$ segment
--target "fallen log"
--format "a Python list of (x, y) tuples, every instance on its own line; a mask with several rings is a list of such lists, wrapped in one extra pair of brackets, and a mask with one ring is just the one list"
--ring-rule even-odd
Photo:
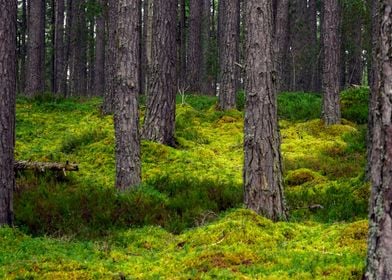
[(77, 164), (72, 164), (67, 161), (66, 163), (46, 162), (42, 162), (22, 161), (16, 161), (14, 165), (14, 170), (17, 171), (30, 170), (42, 172), (49, 171), (58, 171), (62, 172), (71, 171), (78, 171), (79, 169)]

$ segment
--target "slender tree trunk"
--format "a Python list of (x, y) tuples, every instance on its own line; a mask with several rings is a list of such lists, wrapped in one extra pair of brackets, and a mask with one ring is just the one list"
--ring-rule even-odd
[(177, 6), (177, 0), (155, 0), (154, 2), (152, 56), (150, 77), (149, 80), (149, 90), (143, 135), (146, 139), (169, 145), (175, 145), (174, 133), (175, 129), (175, 102), (177, 81), (176, 60), (177, 52), (176, 48)]
[(210, 46), (210, 38), (211, 16), (211, 0), (203, 0), (202, 13), (202, 28), (201, 32), (202, 50), (202, 65), (201, 72), (202, 70), (201, 91), (204, 94), (209, 94), (213, 91), (212, 84), (213, 79), (210, 75), (209, 67), (210, 63), (209, 64)]
[(25, 90), (26, 86), (26, 61), (27, 47), (26, 43), (27, 27), (27, 5), (26, 0), (22, 0), (22, 14), (20, 32), (21, 39), (20, 54), (19, 78), (18, 92), (22, 92)]
[(220, 49), (220, 81), (219, 104), (219, 108), (222, 110), (228, 110), (236, 108), (236, 95), (238, 76), (237, 65), (238, 61), (239, 45), (238, 23), (240, 10), (239, 7), (239, 0), (221, 0), (221, 8), (223, 9), (222, 18)]
[(193, 92), (200, 93), (202, 90), (202, 75), (203, 77), (202, 68), (202, 28), (203, 0), (190, 0), (190, 7), (189, 28), (188, 49), (187, 53), (188, 59), (188, 68), (187, 79), (190, 91)]
[(38, 93), (42, 93), (44, 90), (44, 64), (45, 60), (44, 53), (44, 28), (45, 28), (43, 19), (45, 14), (44, 6), (45, 0), (30, 0), (29, 3), (28, 28), (27, 60), (26, 71), (26, 86), (25, 93), (28, 97), (32, 97)]
[(117, 18), (118, 0), (108, 0), (108, 11), (107, 18), (108, 16), (107, 25), (107, 43), (106, 56), (105, 75), (106, 79), (105, 88), (105, 92), (103, 106), (103, 112), (106, 114), (110, 114), (114, 112), (114, 83), (115, 69), (116, 53), (115, 44), (117, 28)]
[(54, 74), (55, 83), (54, 90), (56, 94), (60, 93), (64, 94), (65, 92), (64, 84), (65, 76), (65, 62), (64, 53), (65, 49), (64, 44), (64, 37), (65, 33), (64, 28), (64, 19), (65, 5), (64, 0), (57, 0), (55, 7), (56, 12), (55, 13), (55, 32), (54, 53), (55, 57)]
[(184, 0), (180, 0), (179, 3), (179, 42), (180, 40), (179, 47), (179, 86), (181, 90), (185, 90), (186, 88), (186, 73), (187, 69), (186, 64), (186, 1)]
[(289, 0), (277, 0), (277, 11), (275, 24), (276, 44), (275, 51), (276, 49), (276, 58), (277, 80), (277, 91), (279, 92), (284, 91), (289, 89), (289, 74), (287, 70), (289, 66), (287, 62), (288, 60), (289, 36)]
[(73, 0), (69, 0), (67, 3), (66, 8), (66, 17), (65, 36), (64, 40), (65, 44), (64, 51), (64, 71), (63, 75), (64, 79), (61, 83), (60, 87), (63, 89), (63, 96), (67, 98), (70, 94), (69, 79), (68, 74), (70, 70), (71, 65), (70, 61), (71, 55), (71, 40), (73, 11)]
[(114, 119), (116, 136), (116, 188), (123, 191), (129, 188), (137, 186), (141, 181), (140, 137), (139, 136), (139, 124), (138, 103), (137, 99), (139, 92), (140, 44), (140, 23), (139, 19), (141, 11), (141, 2), (138, 0), (120, 0), (118, 4), (119, 6), (117, 37), (117, 49), (115, 95), (115, 115)]
[(351, 44), (352, 46), (349, 54), (348, 61), (348, 85), (361, 85), (362, 83), (363, 66), (362, 57), (362, 26), (363, 28), (362, 22), (352, 21), (351, 28)]
[(339, 0), (325, 0), (324, 3), (323, 41), (324, 45), (323, 81), (323, 118), (327, 126), (328, 125), (337, 124), (341, 122), (341, 117), (339, 95), (339, 77), (340, 46), (341, 46), (340, 42), (339, 21), (340, 23), (339, 14)]
[(314, 92), (318, 92), (321, 91), (320, 77), (319, 66), (319, 57), (320, 49), (317, 37), (318, 30), (317, 25), (317, 5), (316, 0), (309, 0), (308, 15), (309, 35), (309, 39), (310, 51), (308, 56), (311, 60), (310, 69), (311, 69), (310, 74), (311, 74), (310, 81), (310, 85), (309, 89)]
[(273, 220), (286, 219), (283, 185), (280, 146), (280, 139), (278, 130), (276, 86), (274, 77), (273, 46), (273, 27), (272, 4), (270, 0), (247, 0), (246, 5), (246, 26), (247, 30), (246, 45), (246, 80), (245, 84), (246, 98), (244, 145), (245, 154), (244, 177), (245, 203), (247, 207)]
[(377, 34), (379, 38), (379, 42), (376, 51), (378, 62), (374, 64), (377, 65), (377, 71), (379, 76), (374, 93), (376, 101), (375, 114), (379, 114), (379, 124), (373, 128), (373, 139), (376, 139), (372, 144), (373, 151), (371, 161), (372, 165), (371, 172), (372, 191), (371, 195), (370, 208), (369, 242), (366, 272), (365, 279), (370, 280), (387, 280), (392, 279), (392, 169), (392, 106), (391, 102), (392, 96), (392, 42), (391, 38), (392, 30), (392, 2), (389, 0), (380, 0), (376, 1), (379, 6), (380, 23), (378, 26)]
[(71, 53), (70, 60), (70, 94), (76, 96), (87, 95), (87, 39), (88, 33), (85, 10), (85, 0), (73, 0), (72, 12), (71, 35), (71, 44), (70, 49)]
[(14, 146), (15, 124), (15, 107), (16, 85), (16, 40), (17, 8), (16, 1), (0, 0), (0, 91), (0, 226), (5, 224), (12, 225), (13, 221), (13, 192), (15, 184), (14, 163)]
[(106, 0), (100, 0), (101, 11), (99, 15), (97, 16), (96, 21), (96, 29), (95, 52), (95, 59), (94, 66), (95, 70), (94, 77), (94, 89), (95, 95), (103, 96), (105, 89), (105, 72), (104, 74), (105, 66), (105, 20), (104, 13), (106, 4)]

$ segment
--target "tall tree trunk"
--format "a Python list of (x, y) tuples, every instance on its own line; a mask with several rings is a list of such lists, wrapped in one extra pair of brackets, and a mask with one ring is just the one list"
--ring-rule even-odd
[(89, 97), (98, 95), (94, 92), (95, 85), (94, 87), (95, 79), (95, 45), (96, 41), (94, 37), (95, 37), (95, 21), (94, 17), (90, 17), (88, 23), (87, 50), (87, 89), (86, 94), (87, 92)]
[(117, 21), (118, 13), (117, 15), (118, 5), (118, 0), (108, 0), (107, 29), (107, 41), (106, 56), (105, 75), (106, 79), (105, 88), (105, 92), (103, 106), (103, 111), (106, 115), (114, 112), (114, 87), (115, 79), (114, 81), (115, 72), (116, 50), (115, 40), (116, 40), (117, 25)]
[(339, 73), (340, 49), (341, 43), (340, 45), (339, 18), (339, 0), (325, 0), (324, 3), (323, 41), (324, 47), (323, 80), (323, 118), (327, 126), (328, 125), (337, 124), (341, 122), (341, 117), (339, 95), (339, 82), (340, 78)]
[(177, 52), (176, 48), (177, 6), (177, 0), (154, 0), (153, 23), (153, 31), (152, 54), (151, 69), (149, 81), (149, 94), (148, 96), (143, 135), (146, 139), (169, 145), (175, 145), (174, 133), (175, 129), (175, 102), (177, 81), (176, 60)]
[(280, 139), (278, 131), (276, 86), (274, 77), (273, 46), (273, 30), (272, 3), (268, 0), (247, 0), (246, 5), (246, 26), (247, 30), (246, 45), (246, 80), (245, 84), (246, 98), (244, 145), (245, 154), (244, 175), (244, 188), (245, 192), (244, 199), (247, 207), (273, 220), (285, 219), (286, 217), (283, 187), (280, 147)]
[(187, 55), (188, 59), (187, 76), (187, 82), (189, 86), (189, 91), (199, 93), (202, 91), (202, 79), (203, 75), (202, 70), (202, 26), (203, 4), (203, 0), (190, 0), (190, 6), (189, 29), (188, 48)]
[(85, 0), (73, 0), (72, 12), (71, 35), (71, 44), (70, 49), (71, 53), (70, 60), (70, 94), (76, 96), (87, 95), (87, 40), (88, 32), (86, 19), (85, 4)]
[(64, 28), (64, 19), (65, 5), (64, 0), (57, 0), (55, 7), (55, 32), (54, 53), (55, 57), (54, 74), (55, 83), (54, 89), (55, 93), (60, 93), (65, 94), (65, 85), (64, 81), (66, 77), (65, 76), (66, 72), (65, 71), (65, 62), (64, 53), (65, 49), (64, 42), (64, 37), (65, 33)]
[(67, 98), (70, 94), (70, 90), (68, 73), (69, 73), (71, 65), (70, 61), (71, 55), (71, 39), (73, 16), (73, 4), (74, 6), (73, 0), (70, 0), (66, 2), (66, 17), (65, 34), (64, 43), (65, 41), (64, 52), (64, 73), (63, 75), (64, 79), (61, 83), (60, 87), (64, 90), (62, 95)]
[(140, 45), (140, 23), (139, 19), (141, 11), (141, 1), (129, 0), (120, 0), (118, 4), (119, 6), (117, 37), (116, 81), (115, 86), (115, 115), (114, 119), (116, 138), (116, 188), (122, 191), (140, 184), (141, 180), (141, 165), (139, 127), (138, 98), (139, 91)]
[(13, 221), (13, 192), (15, 184), (14, 163), (14, 146), (15, 124), (15, 107), (16, 85), (16, 40), (17, 8), (16, 1), (0, 0), (0, 91), (0, 226), (5, 224), (12, 225)]
[(213, 91), (212, 83), (213, 79), (210, 75), (209, 67), (210, 65), (209, 57), (210, 53), (210, 43), (211, 15), (211, 0), (203, 0), (202, 13), (202, 27), (201, 31), (202, 53), (202, 64), (201, 70), (202, 74), (201, 87), (201, 92), (205, 94), (211, 94)]
[(44, 19), (45, 13), (44, 6), (45, 0), (30, 0), (29, 3), (28, 28), (27, 60), (26, 71), (26, 86), (25, 93), (28, 97), (32, 97), (38, 93), (42, 93), (44, 90), (44, 65), (45, 60), (44, 53), (44, 45), (45, 47), (44, 38)]
[(349, 51), (348, 62), (348, 73), (347, 81), (348, 85), (361, 85), (362, 83), (363, 66), (362, 59), (362, 28), (363, 26), (361, 22), (356, 21), (352, 20), (351, 29), (350, 43), (351, 47)]
[(179, 86), (181, 90), (185, 90), (186, 88), (186, 73), (187, 69), (186, 64), (186, 1), (184, 0), (179, 0), (179, 77)]
[(370, 280), (385, 280), (392, 279), (392, 169), (392, 106), (391, 102), (392, 96), (392, 42), (391, 38), (392, 30), (392, 2), (389, 0), (380, 0), (376, 1), (379, 6), (379, 23), (377, 33), (379, 41), (376, 51), (378, 61), (374, 65), (378, 65), (377, 70), (379, 76), (374, 93), (376, 100), (375, 114), (379, 114), (379, 124), (373, 128), (373, 139), (376, 139), (372, 144), (373, 151), (371, 161), (372, 165), (371, 170), (371, 176), (372, 188), (370, 204), (370, 217), (367, 265), (365, 279)]
[(95, 52), (95, 63), (94, 69), (95, 67), (94, 76), (94, 89), (95, 95), (103, 96), (105, 88), (105, 75), (104, 71), (105, 67), (105, 20), (104, 13), (106, 5), (106, 0), (100, 0), (99, 4), (101, 5), (100, 13), (96, 19), (96, 29)]
[(310, 81), (310, 85), (309, 90), (314, 91), (312, 92), (317, 92), (321, 91), (319, 64), (320, 49), (317, 36), (318, 32), (317, 19), (317, 0), (309, 0), (308, 5), (309, 5), (308, 10), (308, 14), (309, 36), (309, 45), (310, 51), (308, 56), (311, 60), (310, 69), (311, 69), (310, 74), (311, 74)]
[(288, 61), (289, 35), (289, 0), (277, 0), (277, 11), (276, 18), (274, 26), (275, 26), (276, 41), (276, 48), (275, 46), (276, 54), (276, 59), (277, 81), (277, 91), (279, 92), (284, 91), (289, 89), (289, 74), (287, 70), (289, 66), (287, 62)]
[(26, 86), (26, 61), (27, 47), (26, 43), (27, 27), (27, 4), (26, 0), (22, 0), (22, 14), (20, 30), (20, 38), (21, 36), (20, 45), (20, 53), (19, 51), (20, 58), (19, 67), (18, 88), (18, 92), (22, 92), (25, 90)]
[(239, 0), (221, 0), (221, 8), (223, 9), (222, 18), (220, 49), (220, 80), (219, 103), (219, 108), (222, 110), (228, 110), (236, 108), (236, 95), (238, 76), (237, 66), (239, 54), (239, 36), (238, 23), (240, 10), (239, 4)]

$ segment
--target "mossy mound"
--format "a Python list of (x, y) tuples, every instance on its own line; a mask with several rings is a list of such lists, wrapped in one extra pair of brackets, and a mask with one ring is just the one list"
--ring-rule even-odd
[(362, 221), (351, 224), (339, 224), (325, 225), (314, 223), (274, 223), (247, 210), (229, 211), (217, 221), (201, 227), (187, 231), (180, 235), (173, 235), (158, 227), (149, 227), (113, 232), (104, 239), (93, 241), (80, 241), (63, 239), (41, 238), (33, 238), (18, 231), (6, 228), (0, 229), (0, 242), (3, 248), (0, 253), (0, 277), (11, 279), (20, 278), (39, 279), (111, 279), (120, 277), (134, 279), (302, 279), (359, 279), (362, 273), (366, 242), (363, 237), (367, 223)]
[(319, 175), (318, 173), (306, 168), (300, 168), (300, 169), (289, 171), (288, 172), (285, 178), (285, 183), (286, 181), (287, 186), (297, 186), (302, 185), (306, 183), (314, 183), (312, 184), (320, 183), (326, 180), (323, 176)]

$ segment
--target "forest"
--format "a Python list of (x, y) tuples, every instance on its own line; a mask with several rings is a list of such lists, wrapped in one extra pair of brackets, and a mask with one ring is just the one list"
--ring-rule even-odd
[(283, 279), (392, 280), (392, 0), (0, 0), (0, 279)]

